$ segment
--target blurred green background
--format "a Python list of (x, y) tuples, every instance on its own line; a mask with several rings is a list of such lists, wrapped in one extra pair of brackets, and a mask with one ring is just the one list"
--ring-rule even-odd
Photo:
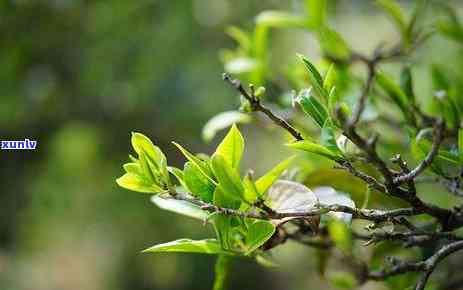
[[(97, 1), (71, 0), (8, 0), (0, 2), (0, 136), (2, 140), (32, 139), (38, 141), (38, 149), (34, 151), (0, 151), (0, 290), (36, 290), (209, 289), (212, 283), (214, 258), (200, 255), (141, 255), (141, 250), (153, 245), (182, 237), (201, 238), (212, 236), (211, 229), (185, 217), (161, 211), (149, 202), (149, 196), (123, 190), (114, 181), (122, 172), (121, 165), (128, 159), (130, 131), (139, 131), (151, 137), (167, 153), (170, 164), (180, 166), (184, 160), (169, 142), (175, 140), (195, 152), (210, 152), (215, 144), (206, 144), (200, 139), (202, 125), (216, 113), (236, 108), (239, 102), (235, 94), (221, 79), (223, 68), (219, 57), (220, 49), (235, 47), (233, 41), (223, 32), (230, 24), (252, 29), (254, 15), (265, 9), (299, 10), (301, 1), (253, 0), (249, 1), (215, 0), (173, 1), (148, 0), (126, 1), (119, 0)], [(279, 252), (283, 267), (275, 270), (264, 269), (251, 261), (238, 260), (233, 267), (231, 289), (298, 289), (309, 286), (327, 286), (315, 274), (312, 250), (291, 244)], [(380, 41), (394, 41), (398, 36), (385, 16), (368, 1), (337, 1), (331, 20), (352, 46), (361, 51), (370, 51)], [(282, 157), (287, 155), (274, 131), (263, 130), (257, 124), (243, 127), (247, 142), (245, 167), (266, 168)], [(309, 34), (299, 31), (276, 32), (272, 39), (272, 58), (280, 61), (293, 60), (296, 51), (317, 57), (318, 48)], [(455, 46), (440, 38), (436, 45), (444, 50), (421, 52), (430, 62), (443, 63), (457, 53)], [(427, 79), (427, 72), (424, 68), (419, 74)]]

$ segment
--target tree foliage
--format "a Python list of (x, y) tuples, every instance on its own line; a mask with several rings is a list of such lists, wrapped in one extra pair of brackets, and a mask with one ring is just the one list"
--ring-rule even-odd
[[(233, 26), (227, 32), (237, 43), (236, 49), (223, 52), (226, 71), (223, 78), (240, 94), (241, 110), (221, 113), (210, 120), (204, 128), (203, 137), (210, 141), (220, 129), (231, 128), (212, 154), (194, 154), (175, 142), (174, 144), (187, 159), (183, 169), (170, 166), (161, 150), (141, 133), (132, 133), (132, 145), (137, 156), (131, 156), (131, 162), (124, 165), (126, 173), (116, 181), (119, 185), (130, 190), (155, 194), (152, 200), (161, 208), (203, 220), (213, 226), (216, 236), (202, 240), (182, 239), (150, 247), (146, 252), (187, 252), (219, 255), (216, 271), (218, 279), (213, 289), (220, 289), (225, 286), (226, 269), (231, 258), (241, 256), (252, 258), (265, 265), (274, 264), (269, 258), (273, 248), (292, 240), (317, 248), (323, 256), (319, 262), (320, 273), (325, 274), (326, 259), (333, 253), (347, 264), (346, 272), (334, 272), (326, 276), (338, 288), (351, 288), (371, 280), (384, 280), (389, 287), (424, 289), (433, 271), (444, 258), (463, 248), (463, 237), (458, 234), (463, 224), (463, 215), (457, 203), (451, 208), (427, 201), (420, 193), (418, 185), (425, 182), (444, 187), (451, 194), (462, 198), (463, 150), (463, 132), (461, 118), (463, 111), (462, 79), (451, 77), (437, 66), (431, 65), (433, 81), (431, 110), (424, 107), (414, 89), (414, 73), (408, 62), (411, 56), (436, 33), (463, 44), (463, 29), (457, 16), (451, 8), (441, 4), (418, 1), (409, 16), (394, 0), (377, 1), (377, 9), (382, 9), (394, 24), (400, 37), (397, 43), (378, 46), (370, 56), (356, 51), (328, 24), (325, 0), (305, 0), (306, 13), (294, 14), (284, 11), (265, 11), (256, 16), (254, 30), (250, 33)], [(269, 96), (263, 86), (272, 85), (274, 74), (271, 70), (268, 46), (271, 29), (292, 28), (308, 30), (317, 39), (323, 56), (318, 64), (303, 55), (298, 56), (299, 65), (291, 68), (305, 71), (301, 79), (295, 80), (291, 72), (286, 75), (290, 86), (281, 90), (293, 90), (292, 106), (280, 108), (290, 111), (288, 120), (281, 117), (273, 108), (282, 104)], [(246, 142), (235, 123), (249, 123), (253, 112), (263, 114), (291, 138), (287, 146), (299, 154), (282, 161), (263, 175), (256, 178), (251, 170), (244, 173), (240, 167)], [(349, 178), (365, 185), (363, 200), (343, 191), (334, 180), (325, 187), (311, 189), (302, 169), (296, 177), (284, 174), (288, 169), (297, 167), (307, 153), (320, 156), (330, 167), (349, 173)], [(378, 124), (391, 127), (399, 137), (399, 146), (390, 146), (391, 141), (379, 134)], [(440, 20), (430, 23), (422, 20), (429, 6), (436, 10)], [(382, 66), (385, 62), (397, 63), (401, 71), (395, 76), (384, 71)], [(399, 252), (398, 256), (386, 261), (379, 244), (388, 244), (391, 253)], [(358, 247), (373, 247), (371, 257), (367, 258), (358, 254)], [(404, 247), (413, 253), (414, 259), (404, 259), (400, 254)], [(232, 73), (251, 83), (248, 88), (227, 73)], [(418, 273), (415, 279), (398, 279), (407, 273)], [(381, 196), (380, 202), (370, 203), (370, 195)], [(364, 66), (366, 73), (360, 74), (357, 66)]]

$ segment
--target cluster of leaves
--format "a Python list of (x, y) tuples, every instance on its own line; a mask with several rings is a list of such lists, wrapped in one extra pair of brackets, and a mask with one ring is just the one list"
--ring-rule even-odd
[[(254, 182), (251, 172), (241, 178), (239, 169), (244, 147), (243, 137), (236, 126), (232, 127), (211, 157), (204, 154), (194, 155), (178, 144), (174, 143), (187, 159), (183, 169), (167, 166), (165, 155), (145, 136), (139, 133), (132, 133), (132, 145), (139, 158), (131, 156), (132, 162), (123, 165), (126, 173), (116, 181), (122, 187), (135, 191), (156, 194), (152, 199), (159, 207), (212, 223), (216, 232), (216, 238), (197, 241), (184, 239), (154, 246), (145, 251), (150, 252), (184, 252), (254, 256), (260, 255), (259, 249), (270, 239), (278, 227), (291, 219), (280, 219), (266, 220), (249, 217), (245, 214), (256, 215), (261, 211), (263, 217), (267, 213), (261, 205), (265, 204), (269, 210), (279, 213), (304, 212), (318, 207), (320, 200), (326, 204), (337, 202), (353, 205), (351, 199), (339, 197), (335, 191), (318, 196), (303, 185), (296, 182), (277, 180), (290, 164), (294, 157), (287, 158)], [(242, 216), (219, 211), (223, 208), (242, 213)], [(170, 179), (169, 171), (179, 183), (175, 185)], [(350, 217), (341, 216), (341, 220), (350, 221)], [(207, 209), (212, 209), (212, 213), (207, 213)], [(262, 261), (264, 257), (257, 257)]]
[[(293, 126), (264, 105), (266, 88), (251, 85), (248, 90), (237, 80), (225, 75), (225, 79), (238, 90), (241, 100), (241, 111), (228, 111), (215, 116), (204, 127), (203, 138), (209, 142), (220, 129), (232, 127), (211, 156), (204, 154), (192, 154), (180, 145), (173, 143), (187, 159), (183, 169), (168, 166), (165, 156), (148, 138), (139, 133), (132, 134), (132, 145), (138, 156), (124, 166), (126, 174), (117, 180), (119, 185), (131, 190), (155, 194), (151, 200), (161, 208), (210, 222), (216, 231), (216, 239), (195, 240), (183, 239), (150, 247), (146, 252), (193, 252), (219, 255), (216, 271), (218, 276), (217, 289), (221, 287), (228, 256), (249, 256), (269, 266), (268, 250), (290, 239), (322, 248), (320, 267), (323, 274), (327, 248), (336, 248), (349, 259), (354, 273), (332, 277), (332, 283), (342, 289), (370, 280), (380, 280), (403, 273), (422, 272), (415, 289), (423, 289), (438, 262), (451, 253), (463, 248), (462, 238), (453, 232), (463, 226), (463, 216), (460, 208), (448, 209), (422, 201), (416, 186), (420, 178), (430, 177), (433, 183), (442, 185), (451, 193), (462, 198), (463, 146), (463, 130), (461, 126), (463, 111), (462, 83), (438, 66), (432, 66), (433, 89), (430, 110), (423, 110), (420, 98), (416, 95), (413, 74), (410, 66), (402, 65), (399, 82), (378, 68), (383, 61), (402, 60), (415, 50), (436, 31), (463, 44), (463, 28), (452, 9), (444, 8), (444, 18), (431, 25), (420, 24), (427, 8), (427, 1), (418, 1), (410, 16), (393, 0), (377, 0), (378, 4), (392, 20), (400, 36), (400, 42), (388, 48), (379, 47), (370, 57), (357, 53), (326, 21), (326, 1), (305, 0), (306, 15), (297, 15), (281, 11), (265, 11), (256, 17), (256, 25), (252, 35), (233, 26), (227, 32), (240, 44), (236, 50), (224, 52), (225, 69), (257, 85), (271, 84), (272, 73), (268, 68), (268, 36), (271, 28), (302, 28), (312, 32), (319, 42), (323, 57), (318, 67), (301, 54), (299, 66), (305, 70), (304, 76), (288, 74), (287, 78), (300, 93), (292, 93), (292, 104), (301, 109), (290, 112)], [(363, 207), (357, 208), (353, 199), (331, 187), (309, 189), (305, 184), (281, 177), (295, 157), (288, 158), (256, 180), (251, 172), (241, 175), (240, 165), (244, 149), (244, 139), (235, 124), (251, 122), (250, 112), (261, 112), (293, 137), (287, 147), (320, 156), (365, 184)], [(399, 248), (415, 246), (424, 251), (423, 243), (446, 243), (421, 262), (395, 262), (387, 269), (379, 262), (385, 255), (385, 248), (377, 248), (371, 261), (354, 258), (355, 239), (372, 244), (389, 240), (399, 244)], [(399, 132), (401, 139), (397, 147), (378, 143), (378, 134), (371, 132), (382, 120)], [(363, 208), (371, 205), (369, 198), (371, 193), (391, 201), (395, 208), (389, 211)], [(366, 230), (368, 234), (356, 232), (351, 224), (352, 218), (373, 222)], [(392, 288), (410, 286), (414, 279), (387, 281)], [(367, 70), (367, 78), (355, 74), (354, 63), (363, 63)], [(410, 169), (402, 156), (418, 165)], [(404, 146), (408, 148), (396, 156), (396, 150)], [(414, 216), (425, 214), (427, 218), (419, 219)], [(370, 267), (383, 269), (379, 271), (369, 271)], [(420, 176), (424, 171), (433, 175)], [(392, 226), (392, 232), (387, 231), (387, 226)], [(287, 90), (282, 96), (291, 94)], [(372, 135), (366, 139), (363, 134)]]

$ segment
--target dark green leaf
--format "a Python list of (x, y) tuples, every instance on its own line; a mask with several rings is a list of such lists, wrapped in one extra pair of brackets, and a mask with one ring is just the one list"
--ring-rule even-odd
[(317, 98), (312, 95), (313, 86), (312, 89), (306, 90), (301, 91), (298, 97), (297, 96), (297, 101), (301, 107), (304, 112), (308, 115), (322, 128), (328, 117), (328, 113), (326, 108), (323, 104), (319, 102)]
[(272, 236), (275, 231), (275, 226), (271, 222), (263, 220), (257, 220), (248, 227), (248, 233), (246, 237), (246, 251), (245, 255), (248, 255), (253, 252), (265, 243)]
[(327, 101), (327, 92), (324, 90), (323, 85), (323, 80), (320, 74), (314, 65), (306, 58), (302, 55), (298, 55), (304, 64), (308, 72), (310, 84), (315, 95), (322, 100)]
[(409, 102), (413, 104), (415, 103), (415, 97), (413, 87), (413, 81), (410, 66), (405, 66), (407, 67), (404, 67), (401, 73), (400, 80), (400, 86), (402, 90), (405, 94), (408, 99)]

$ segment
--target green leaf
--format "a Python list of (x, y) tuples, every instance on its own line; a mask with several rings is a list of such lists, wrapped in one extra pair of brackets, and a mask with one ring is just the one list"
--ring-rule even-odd
[(151, 201), (160, 208), (166, 210), (190, 217), (198, 219), (203, 221), (207, 219), (208, 213), (204, 211), (199, 207), (189, 202), (175, 199), (171, 198), (164, 198), (157, 196), (152, 196)]
[(376, 77), (377, 82), (380, 86), (401, 110), (405, 116), (409, 116), (409, 99), (399, 86), (387, 76), (383, 73), (378, 73)]
[(313, 86), (310, 90), (302, 90), (296, 100), (299, 104), (304, 112), (312, 118), (321, 128), (325, 123), (328, 117), (328, 113), (326, 107), (318, 101), (318, 99), (311, 94)]
[(302, 55), (298, 54), (298, 57), (301, 59), (305, 66), (308, 72), (309, 78), (309, 80), (315, 95), (322, 100), (327, 101), (327, 92), (324, 90), (323, 85), (323, 80), (320, 74), (314, 65), (306, 58)]
[(214, 184), (216, 184), (215, 180), (212, 177), (212, 173), (207, 164), (197, 157), (182, 147), (182, 146), (175, 142), (172, 142), (181, 152), (188, 160), (198, 168), (200, 172)]
[(463, 43), (463, 27), (460, 22), (455, 10), (450, 6), (444, 4), (442, 7), (444, 12), (446, 13), (447, 19), (443, 20), (437, 22), (437, 28), (440, 33), (449, 38), (460, 43)]
[(285, 28), (303, 28), (307, 26), (307, 22), (305, 18), (301, 16), (293, 14), (283, 11), (278, 11), (271, 10), (267, 11), (264, 11), (258, 14), (255, 19), (257, 25), (268, 26), (266, 27)]
[(231, 199), (238, 201), (244, 199), (244, 187), (238, 174), (229, 164), (222, 155), (214, 155), (211, 160), (212, 167), (215, 175), (219, 183), (218, 185), (225, 196)]
[(309, 26), (313, 29), (317, 29), (322, 26), (323, 26), (326, 21), (326, 0), (305, 0), (304, 2), (309, 21)]
[(397, 3), (395, 0), (377, 0), (376, 2), (385, 12), (394, 22), (402, 36), (405, 36), (407, 29), (407, 24), (404, 13), (403, 13), (402, 9)]
[(347, 60), (350, 56), (351, 50), (346, 42), (339, 33), (332, 29), (326, 26), (322, 26), (318, 31), (317, 36), (322, 50), (325, 55), (336, 58), (340, 60)]
[(147, 159), (153, 163), (154, 165), (158, 167), (161, 160), (166, 158), (162, 152), (158, 147), (154, 145), (150, 139), (144, 135), (136, 132), (132, 132), (131, 142), (134, 149), (137, 152), (138, 156), (146, 154)]
[(226, 255), (219, 255), (215, 264), (215, 274), (214, 281), (213, 290), (227, 290), (226, 283), (228, 279), (228, 274), (230, 270), (231, 259), (232, 258)]
[(257, 180), (255, 184), (259, 195), (263, 195), (274, 183), (289, 166), (293, 160), (294, 160), (295, 156), (291, 156), (278, 164), (264, 175)]
[(263, 220), (257, 220), (253, 223), (252, 223), (248, 229), (248, 233), (246, 237), (246, 246), (247, 249), (244, 255), (248, 255), (257, 249), (264, 244), (267, 240), (271, 238), (275, 231), (275, 226), (271, 222)]
[(218, 155), (222, 156), (225, 161), (234, 169), (239, 169), (240, 163), (244, 149), (244, 141), (243, 137), (238, 129), (234, 123), (233, 125), (225, 137), (219, 145), (216, 150), (213, 157)]
[(342, 251), (347, 254), (351, 253), (353, 245), (352, 234), (350, 229), (348, 225), (341, 221), (336, 219), (332, 219), (328, 224), (328, 231), (330, 236), (332, 240), (338, 248)]
[(147, 249), (143, 251), (144, 253), (149, 252), (154, 252), (152, 253), (161, 252), (178, 252), (189, 253), (212, 254), (225, 254), (229, 255), (234, 253), (223, 250), (217, 240), (213, 239), (196, 240), (186, 239), (181, 239), (170, 242), (156, 245)]
[[(453, 152), (441, 149), (439, 149), (437, 156), (436, 154), (436, 159), (441, 159), (439, 160), (450, 162), (454, 164), (459, 164), (459, 156)], [(422, 153), (425, 155), (431, 150), (432, 145), (430, 141), (426, 139), (420, 138), (417, 142), (418, 147), (420, 148)]]
[(142, 168), (141, 170), (140, 164), (133, 162), (131, 163), (127, 163), (123, 165), (124, 170), (128, 173), (131, 173), (135, 175), (143, 175)]
[(184, 175), (182, 170), (178, 168), (171, 166), (170, 166), (167, 168), (170, 173), (173, 174), (181, 185), (182, 186), (185, 188), (187, 188), (187, 187), (184, 181)]
[(165, 192), (165, 190), (160, 187), (152, 182), (151, 182), (140, 176), (132, 173), (126, 173), (121, 177), (116, 180), (117, 184), (122, 187), (130, 190), (139, 192), (148, 193), (158, 193)]
[(451, 86), (448, 77), (444, 71), (444, 68), (438, 65), (434, 64), (431, 67), (431, 73), (433, 88), (436, 92), (437, 91), (441, 90), (449, 92)]
[(400, 86), (405, 95), (410, 103), (414, 104), (415, 102), (415, 97), (413, 87), (413, 81), (410, 67), (409, 66), (405, 66), (402, 71), (400, 77)]
[(460, 122), (460, 114), (456, 104), (455, 103), (453, 99), (449, 97), (446, 91), (437, 91), (434, 96), (437, 106), (442, 116), (444, 116), (446, 121), (450, 128), (451, 127), (455, 127), (459, 126)]
[(211, 217), (211, 218), (213, 222), (214, 229), (218, 240), (219, 241), (222, 248), (226, 250), (230, 250), (232, 249), (231, 240), (231, 235), (230, 235), (232, 227), (232, 217), (221, 214), (216, 214)]
[(458, 132), (458, 148), (459, 152), (460, 162), (463, 163), (463, 128), (460, 128)]
[(183, 172), (184, 176), (184, 180), (186, 187), (191, 193), (193, 195), (198, 197), (202, 200), (206, 202), (211, 202), (213, 199), (213, 195), (215, 188), (214, 184), (201, 173), (198, 168), (190, 162), (186, 162), (184, 166), (184, 170)]
[(305, 141), (300, 141), (288, 144), (286, 145), (290, 147), (290, 148), (297, 149), (309, 152), (323, 156), (332, 160), (338, 161), (342, 161), (343, 159), (342, 155), (338, 154), (319, 144), (311, 142), (312, 141), (303, 140)]
[(324, 88), (326, 92), (331, 92), (332, 88), (335, 86), (335, 82), (337, 77), (336, 69), (334, 63), (331, 63), (329, 67), (324, 78), (323, 84), (323, 88)]

